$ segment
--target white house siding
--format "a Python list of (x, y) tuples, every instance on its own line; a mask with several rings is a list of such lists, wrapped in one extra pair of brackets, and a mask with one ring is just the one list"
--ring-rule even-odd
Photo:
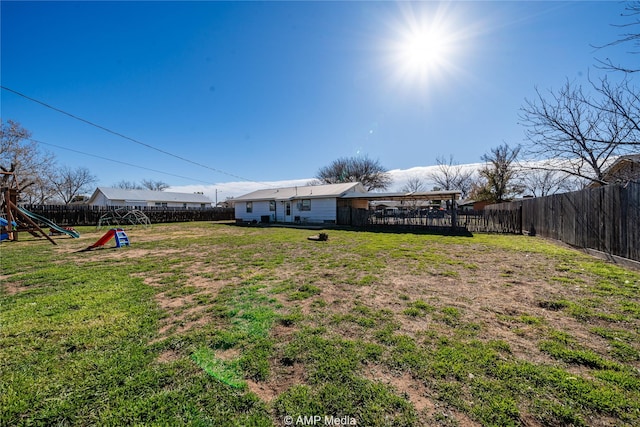
[(158, 207), (199, 209), (211, 206), (211, 201), (205, 196), (200, 194), (165, 192), (146, 190), (132, 190), (118, 189), (106, 187), (98, 187), (90, 198), (88, 204), (92, 206), (133, 207), (139, 208), (146, 207)]
[(269, 210), (269, 201), (252, 201), (253, 207), (252, 212), (246, 212), (246, 206), (247, 202), (235, 202), (235, 216), (237, 219), (241, 219), (245, 221), (261, 221), (262, 216), (269, 216), (271, 221), (275, 220), (274, 216), (275, 212)]
[[(301, 222), (316, 223), (322, 223), (326, 221), (335, 221), (337, 205), (336, 198), (327, 198), (310, 199), (310, 210), (299, 210), (300, 206), (301, 200), (293, 200), (287, 201), (279, 200), (275, 202), (276, 208), (275, 212), (269, 210), (270, 201), (252, 201), (253, 205), (252, 212), (246, 212), (246, 202), (236, 202), (235, 207), (235, 217), (244, 221), (256, 221), (260, 222), (263, 216), (268, 216), (270, 221), (283, 222), (294, 222), (298, 217)], [(285, 218), (286, 206), (287, 202), (291, 204), (291, 215)]]
[(93, 204), (96, 206), (111, 206), (111, 201), (108, 199), (106, 197), (103, 193), (99, 193), (95, 195), (95, 201)]
[[(158, 202), (144, 201), (142, 203), (150, 207), (165, 207), (162, 205), (166, 203), (166, 207), (173, 208), (186, 208), (191, 209), (196, 208), (200, 208), (202, 207), (200, 203), (176, 202)], [(132, 202), (137, 205), (140, 202)], [(129, 201), (127, 201), (127, 204), (132, 203)], [(159, 205), (156, 204), (159, 203)]]
[(335, 221), (337, 209), (336, 198), (330, 198), (322, 199), (310, 199), (310, 210), (307, 211), (299, 210), (299, 204), (301, 200), (292, 200), (292, 220), (299, 216), (302, 222), (306, 222), (321, 223), (327, 221)]

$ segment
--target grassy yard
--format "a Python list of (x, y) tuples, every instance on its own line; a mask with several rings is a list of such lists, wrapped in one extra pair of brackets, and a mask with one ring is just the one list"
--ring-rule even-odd
[(80, 239), (56, 238), (58, 246), (24, 236), (21, 242), (0, 245), (0, 425), (174, 425), (223, 426), (324, 425), (331, 421), (362, 426), (517, 426), (627, 426), (640, 425), (640, 275), (535, 237), (486, 235), (452, 237), (329, 230), (326, 243), (306, 240), (314, 231), (280, 228), (241, 228), (224, 224), (184, 223), (129, 230), (132, 247), (79, 252), (103, 234), (86, 227)]

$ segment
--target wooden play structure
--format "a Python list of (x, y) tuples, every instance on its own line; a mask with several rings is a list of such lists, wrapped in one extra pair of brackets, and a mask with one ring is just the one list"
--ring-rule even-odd
[(0, 165), (0, 218), (5, 220), (0, 221), (0, 235), (5, 239), (11, 241), (18, 241), (18, 236), (20, 232), (27, 232), (36, 237), (44, 237), (56, 246), (56, 242), (40, 227), (36, 221), (45, 224), (54, 231), (67, 234), (75, 238), (79, 237), (78, 233), (72, 229), (60, 227), (46, 218), (40, 216), (18, 206), (17, 204), (20, 191), (29, 185), (21, 187), (20, 186), (15, 173), (15, 165), (8, 170)]

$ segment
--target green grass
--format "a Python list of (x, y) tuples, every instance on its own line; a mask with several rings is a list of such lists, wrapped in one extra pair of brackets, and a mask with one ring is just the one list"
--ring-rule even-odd
[[(140, 425), (263, 426), (282, 425), (285, 417), (351, 417), (361, 426), (457, 425), (463, 415), (482, 425), (519, 426), (527, 420), (544, 426), (606, 424), (625, 426), (640, 425), (640, 274), (540, 240), (522, 236), (477, 235), (472, 238), (327, 230), (331, 238), (325, 246), (308, 242), (306, 230), (278, 228), (241, 228), (209, 223), (186, 223), (130, 231), (132, 247), (76, 253), (102, 235), (91, 228), (80, 228), (83, 240), (57, 239), (57, 246), (30, 238), (0, 246), (2, 289), (0, 296), (0, 425)], [(522, 307), (504, 307), (507, 299), (481, 304), (459, 290), (469, 284), (512, 292), (525, 289), (533, 295), (520, 300)], [(432, 402), (421, 410), (416, 403), (422, 399)], [(266, 398), (259, 390), (272, 390)]]
[(191, 357), (197, 365), (214, 378), (227, 385), (234, 388), (246, 388), (246, 383), (243, 379), (239, 365), (237, 361), (226, 361), (216, 358), (214, 353), (210, 348), (203, 347), (194, 352)]

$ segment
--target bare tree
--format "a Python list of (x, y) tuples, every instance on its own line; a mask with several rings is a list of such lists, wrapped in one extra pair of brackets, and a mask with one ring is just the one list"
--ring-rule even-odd
[(365, 157), (340, 158), (334, 161), (329, 165), (321, 168), (316, 175), (316, 179), (325, 184), (330, 184), (350, 182), (360, 182), (368, 191), (388, 188), (391, 184), (392, 180), (390, 175), (384, 167), (380, 164), (378, 160), (372, 160), (365, 156)]
[(429, 174), (429, 178), (440, 190), (461, 190), (463, 199), (467, 198), (472, 188), (473, 178), (474, 172), (463, 167), (455, 162), (452, 155), (447, 159), (439, 156), (436, 160), (438, 166), (436, 171)]
[(129, 190), (137, 190), (142, 189), (144, 188), (140, 185), (132, 181), (122, 180), (112, 186), (115, 188)]
[(0, 166), (7, 170), (12, 170), (18, 179), (21, 202), (43, 204), (50, 199), (54, 193), (49, 181), (44, 178), (52, 172), (56, 164), (54, 155), (41, 150), (35, 141), (31, 140), (31, 133), (13, 120), (2, 121), (0, 129)]
[(517, 181), (516, 161), (520, 150), (520, 146), (513, 148), (506, 143), (495, 148), (491, 149), (490, 153), (483, 155), (482, 160), (486, 163), (478, 172), (481, 178), (479, 186), (474, 189), (474, 196), (479, 200), (487, 200), (495, 203), (499, 203), (510, 200), (514, 196), (522, 193), (522, 186)]
[(524, 190), (534, 197), (541, 197), (553, 194), (567, 192), (577, 188), (576, 182), (572, 178), (572, 176), (563, 172), (552, 170), (523, 170), (521, 173), (520, 182)]
[(132, 181), (123, 180), (118, 182), (119, 183), (114, 184), (114, 188), (129, 190), (141, 190), (146, 189), (154, 191), (163, 191), (168, 188), (169, 188), (169, 184), (162, 181), (156, 181), (145, 179), (139, 184)]
[(417, 176), (411, 176), (402, 187), (400, 190), (402, 192), (420, 192), (425, 190), (425, 186), (422, 180)]
[[(620, 83), (615, 84), (611, 83), (607, 76), (591, 84), (602, 97), (602, 101), (593, 107), (618, 116), (628, 127), (631, 131), (627, 144), (640, 146), (640, 91), (631, 84), (631, 76), (640, 71), (637, 62), (631, 66), (624, 66), (619, 63), (615, 63), (609, 58), (598, 60), (600, 67), (606, 70), (623, 72), (625, 77)], [(626, 5), (624, 11), (621, 15), (629, 21), (614, 26), (625, 29), (625, 33), (621, 34), (617, 40), (597, 47), (601, 49), (618, 45), (631, 46), (627, 53), (634, 57), (640, 53), (640, 1), (629, 1)]]
[(630, 79), (625, 79), (617, 84), (611, 83), (607, 77), (605, 77), (596, 82), (592, 82), (593, 87), (600, 97), (594, 104), (590, 104), (591, 107), (600, 110), (605, 114), (616, 118), (624, 129), (623, 135), (626, 135), (620, 142), (622, 148), (640, 149), (640, 90), (631, 84)]
[(235, 201), (234, 197), (233, 197), (229, 196), (231, 197), (226, 197), (225, 201), (221, 202), (218, 203), (217, 207), (228, 208), (234, 208), (235, 206)]
[(540, 169), (557, 170), (596, 182), (605, 184), (604, 171), (610, 160), (623, 152), (631, 132), (629, 127), (621, 116), (602, 108), (594, 108), (598, 101), (585, 94), (580, 86), (576, 88), (568, 82), (558, 92), (549, 91), (550, 99), (545, 98), (538, 90), (538, 101), (525, 101), (525, 105), (521, 109), (521, 122), (526, 128), (525, 133), (529, 143), (526, 150), (527, 155), (539, 159), (552, 159), (548, 165), (540, 164)]
[(78, 196), (80, 196), (90, 191), (92, 185), (98, 180), (95, 176), (91, 174), (90, 170), (84, 167), (80, 167), (73, 169), (64, 166), (56, 175), (51, 177), (51, 181), (55, 189), (57, 195), (60, 197), (64, 204), (69, 204)]
[[(400, 192), (411, 193), (421, 192), (425, 190), (425, 186), (423, 181), (416, 175), (409, 177), (405, 184), (401, 187)], [(406, 207), (411, 211), (415, 211), (421, 204), (419, 200), (409, 200), (403, 202)]]
[(20, 195), (21, 199), (20, 201), (27, 204), (33, 204), (40, 205), (50, 203), (55, 198), (56, 192), (52, 182), (47, 178), (52, 172), (48, 171), (45, 176), (40, 175), (33, 177), (31, 181), (32, 185), (22, 189)]
[(169, 184), (166, 183), (162, 181), (156, 181), (144, 179), (141, 183), (144, 188), (155, 191), (163, 191), (168, 188), (169, 188)]
[[(596, 46), (599, 48), (604, 48), (623, 44), (632, 46), (629, 52), (631, 54), (636, 54), (640, 53), (640, 1), (634, 1), (626, 3), (625, 10), (622, 16), (629, 19), (628, 23), (613, 25), (620, 28), (631, 29), (620, 35), (618, 39), (601, 46)], [(640, 72), (640, 68), (636, 65), (628, 66), (624, 66), (619, 63), (615, 63), (608, 57), (603, 60), (598, 60), (602, 68), (609, 70), (620, 71), (629, 74)]]

